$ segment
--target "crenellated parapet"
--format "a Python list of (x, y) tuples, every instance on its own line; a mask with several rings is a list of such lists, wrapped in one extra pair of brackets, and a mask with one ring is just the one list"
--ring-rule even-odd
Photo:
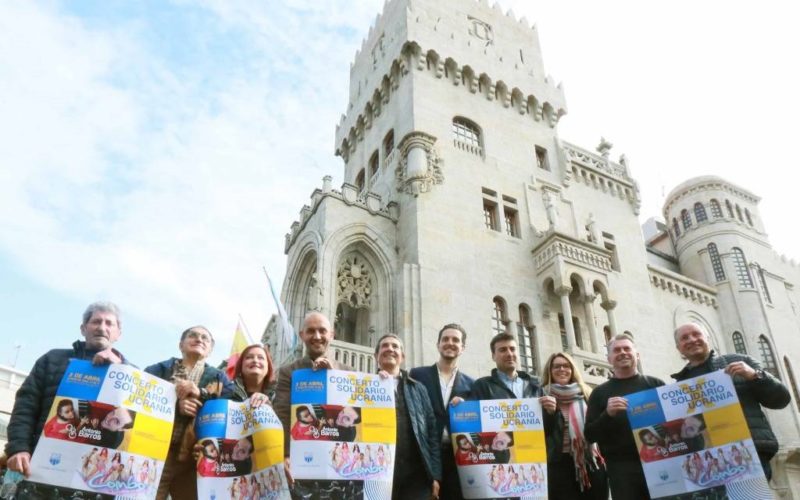
[(308, 223), (313, 217), (324, 200), (334, 200), (355, 208), (363, 210), (374, 216), (385, 218), (396, 223), (399, 215), (397, 203), (391, 202), (384, 204), (380, 196), (371, 192), (359, 192), (358, 187), (348, 183), (343, 184), (341, 190), (335, 190), (331, 188), (331, 176), (324, 176), (322, 189), (316, 189), (312, 192), (310, 205), (305, 205), (301, 208), (299, 220), (294, 221), (290, 226), (290, 230), (285, 236), (285, 247), (284, 252), (287, 254)]
[(690, 278), (670, 271), (665, 269), (648, 265), (648, 269), (651, 283), (654, 287), (683, 298), (691, 302), (707, 305), (714, 308), (718, 308), (717, 295), (716, 290)]
[(567, 171), (569, 175), (569, 179), (581, 183), (610, 195), (629, 202), (633, 208), (634, 214), (638, 215), (641, 205), (641, 198), (638, 185), (629, 172), (627, 161), (623, 154), (617, 162), (611, 161), (607, 154), (596, 154), (572, 144), (562, 141), (562, 148), (567, 164)]

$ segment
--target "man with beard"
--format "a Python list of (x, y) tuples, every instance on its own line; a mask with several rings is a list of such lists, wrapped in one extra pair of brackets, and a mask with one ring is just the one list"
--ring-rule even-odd
[(426, 500), (438, 498), (442, 474), (440, 453), (441, 433), (437, 433), (437, 427), (428, 393), (424, 386), (400, 368), (405, 359), (402, 341), (396, 334), (384, 334), (378, 341), (375, 350), (375, 358), (380, 370), (381, 377), (392, 377), (395, 385), (396, 443), (392, 492), (392, 500)]
[(733, 378), (734, 386), (766, 477), (769, 481), (772, 475), (770, 460), (778, 451), (779, 444), (761, 407), (773, 409), (782, 409), (790, 403), (790, 395), (788, 389), (776, 378), (761, 368), (760, 364), (750, 356), (739, 354), (718, 355), (710, 346), (707, 331), (700, 324), (688, 323), (677, 328), (674, 333), (674, 338), (677, 349), (689, 363), (679, 372), (671, 375), (677, 382), (723, 369)]
[(584, 434), (588, 442), (597, 442), (606, 463), (610, 489), (614, 500), (638, 500), (650, 498), (637, 447), (627, 415), (628, 400), (623, 396), (651, 388), (663, 386), (664, 382), (657, 378), (640, 374), (637, 367), (639, 356), (632, 337), (626, 334), (618, 334), (612, 338), (607, 347), (607, 358), (613, 369), (613, 378), (595, 388), (589, 397)]
[(441, 457), (443, 473), (443, 481), (440, 492), (441, 500), (461, 499), (462, 494), (450, 439), (449, 424), (449, 404), (467, 398), (474, 382), (473, 378), (459, 370), (458, 359), (465, 350), (467, 333), (460, 325), (452, 323), (446, 325), (439, 331), (437, 345), (440, 356), (437, 362), (431, 366), (414, 368), (409, 372), (409, 376), (421, 382), (425, 386), (432, 404), (437, 424), (437, 436), (441, 436)]
[(62, 399), (57, 405), (56, 413), (45, 425), (43, 430), (45, 436), (60, 439), (74, 439), (76, 436), (76, 430), (79, 423), (75, 413), (75, 409), (72, 400), (68, 399)]

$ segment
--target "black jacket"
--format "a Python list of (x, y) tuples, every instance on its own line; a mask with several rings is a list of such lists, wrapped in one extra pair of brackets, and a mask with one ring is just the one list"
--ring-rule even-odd
[[(776, 454), (779, 448), (779, 444), (763, 411), (760, 406), (772, 409), (782, 409), (790, 403), (790, 395), (788, 389), (776, 378), (765, 371), (765, 378), (761, 380), (746, 381), (740, 377), (734, 377), (734, 385), (738, 397), (754, 443), (759, 454), (770, 458)], [(761, 369), (760, 364), (750, 356), (739, 354), (732, 354), (718, 355), (712, 350), (705, 364), (709, 373), (724, 368), (732, 362), (742, 361), (757, 370)], [(687, 373), (691, 365), (687, 364), (680, 372), (671, 375), (677, 382), (691, 377)]]
[(442, 481), (442, 471), (440, 449), (441, 431), (436, 435), (437, 426), (429, 396), (425, 386), (420, 382), (408, 376), (405, 371), (401, 371), (405, 401), (412, 428), (430, 480)]
[[(517, 397), (505, 384), (501, 379), (496, 368), (492, 369), (491, 376), (482, 377), (475, 381), (472, 388), (469, 399), (474, 400), (505, 399), (516, 399)], [(526, 398), (533, 398), (542, 396), (543, 394), (538, 377), (529, 375), (527, 372), (518, 371), (518, 376), (526, 382), (523, 397)]]
[[(449, 430), (449, 408), (442, 402), (441, 391), (441, 386), (437, 367), (435, 364), (431, 366), (419, 367), (414, 368), (409, 372), (409, 376), (423, 384), (427, 390), (433, 409), (437, 425), (436, 430), (436, 435), (441, 437), (446, 426)], [(450, 400), (457, 396), (467, 400), (475, 380), (458, 369), (454, 379)]]
[[(8, 457), (20, 452), (26, 452), (33, 453), (38, 441), (55, 398), (56, 392), (66, 369), (71, 359), (91, 360), (99, 351), (87, 349), (84, 341), (75, 341), (70, 349), (56, 349), (48, 351), (36, 361), (31, 371), (17, 392), (14, 405), (7, 430), (8, 441), (5, 447), (5, 452)], [(126, 362), (123, 356), (115, 350), (113, 351)]]

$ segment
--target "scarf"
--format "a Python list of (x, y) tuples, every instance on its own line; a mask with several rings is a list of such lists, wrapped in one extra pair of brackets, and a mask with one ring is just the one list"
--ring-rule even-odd
[(587, 457), (587, 444), (583, 432), (587, 408), (585, 398), (581, 387), (576, 383), (563, 385), (552, 383), (547, 388), (549, 394), (555, 397), (564, 418), (569, 436), (570, 452), (574, 462), (576, 471), (576, 479), (582, 491), (588, 490), (591, 486), (588, 470), (590, 466), (595, 470), (604, 465), (604, 460), (596, 444), (589, 445), (590, 452)]
[[(183, 380), (188, 380), (199, 386), (202, 375), (205, 369), (205, 363), (201, 361), (196, 362), (194, 366), (190, 369), (186, 367), (180, 359), (177, 359), (173, 365), (170, 381), (174, 383)], [(181, 415), (176, 411), (171, 439), (171, 443), (178, 444), (183, 441), (185, 432), (188, 427), (193, 427), (192, 418)]]

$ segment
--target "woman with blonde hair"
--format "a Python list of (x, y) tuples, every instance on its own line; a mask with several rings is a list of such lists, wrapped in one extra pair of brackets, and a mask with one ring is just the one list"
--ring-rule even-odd
[(544, 366), (542, 384), (545, 394), (555, 397), (557, 402), (557, 412), (552, 425), (545, 429), (548, 461), (547, 471), (548, 479), (548, 498), (553, 499), (591, 499), (595, 500), (608, 498), (608, 487), (604, 461), (596, 444), (587, 442), (583, 436), (587, 404), (591, 389), (583, 380), (581, 373), (571, 356), (567, 353), (557, 352), (550, 356)]

